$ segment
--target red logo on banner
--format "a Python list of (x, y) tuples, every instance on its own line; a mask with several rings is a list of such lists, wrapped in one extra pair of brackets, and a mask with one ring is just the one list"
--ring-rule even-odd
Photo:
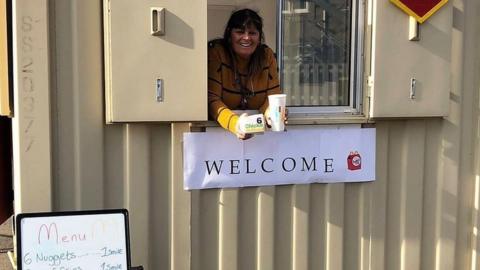
[(418, 22), (422, 23), (432, 15), (445, 4), (449, 1), (447, 0), (389, 0), (392, 2), (404, 11), (411, 16), (415, 17)]
[(347, 157), (347, 161), (348, 169), (351, 170), (357, 170), (361, 169), (361, 158), (360, 154), (356, 151), (354, 152), (350, 152), (349, 156)]

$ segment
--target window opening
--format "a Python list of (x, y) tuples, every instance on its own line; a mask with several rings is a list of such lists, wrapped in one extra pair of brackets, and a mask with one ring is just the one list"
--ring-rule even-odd
[(360, 26), (358, 0), (280, 0), (277, 27), (277, 42), (280, 71), (280, 78), (283, 91), (287, 94), (287, 103), (292, 113), (359, 113), (361, 105), (361, 71), (360, 57), (362, 33)]

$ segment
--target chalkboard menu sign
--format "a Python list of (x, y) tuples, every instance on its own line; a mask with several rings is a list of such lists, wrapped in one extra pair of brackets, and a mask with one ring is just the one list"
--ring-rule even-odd
[(128, 212), (124, 209), (110, 210), (40, 213), (19, 214), (16, 218), (17, 238), (17, 266), (19, 270), (130, 270), (130, 257), (128, 219)]

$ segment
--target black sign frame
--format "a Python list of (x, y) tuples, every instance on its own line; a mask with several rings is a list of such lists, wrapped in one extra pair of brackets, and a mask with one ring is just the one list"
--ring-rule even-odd
[(32, 218), (59, 217), (94, 215), (122, 214), (124, 219), (126, 246), (126, 257), (127, 269), (131, 269), (131, 253), (130, 244), (129, 221), (129, 215), (127, 209), (106, 209), (102, 210), (93, 210), (71, 211), (47, 212), (25, 213), (18, 214), (15, 218), (15, 222), (17, 250), (16, 258), (17, 262), (17, 270), (23, 270), (23, 264), (22, 243), (21, 239), (22, 235), (22, 229), (21, 224), (22, 220)]

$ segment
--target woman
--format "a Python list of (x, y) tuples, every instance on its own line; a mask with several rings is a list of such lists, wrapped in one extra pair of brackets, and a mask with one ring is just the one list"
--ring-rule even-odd
[(257, 109), (268, 118), (268, 95), (280, 93), (277, 64), (272, 50), (262, 43), (264, 39), (262, 18), (254, 11), (249, 9), (241, 9), (232, 14), (225, 29), (223, 39), (216, 40), (209, 43), (208, 60), (208, 91), (209, 113), (221, 126), (235, 134), (241, 140), (249, 137), (238, 129), (239, 117), (245, 117), (246, 113), (239, 116), (231, 110)]

